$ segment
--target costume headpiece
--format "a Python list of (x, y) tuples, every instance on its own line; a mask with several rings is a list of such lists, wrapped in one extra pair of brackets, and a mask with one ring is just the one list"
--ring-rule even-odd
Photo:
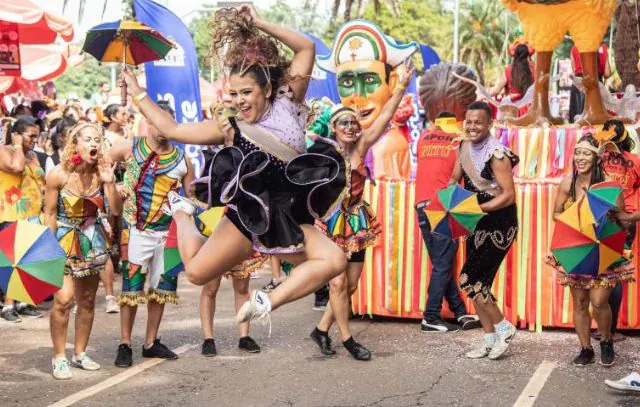
[(357, 114), (356, 113), (352, 108), (345, 106), (341, 104), (337, 104), (331, 109), (331, 113), (329, 121), (331, 125), (332, 124), (335, 123), (338, 119), (346, 115), (348, 115), (353, 116), (357, 118)]
[(418, 50), (417, 42), (411, 42), (407, 44), (399, 44), (393, 39), (385, 35), (377, 25), (369, 21), (357, 19), (345, 23), (337, 32), (331, 54), (317, 57), (316, 62), (319, 68), (325, 71), (335, 73), (339, 65), (353, 61), (379, 61), (387, 64), (394, 68), (402, 63)]
[(591, 151), (595, 153), (598, 157), (601, 156), (604, 150), (602, 143), (601, 145), (600, 143), (598, 147), (592, 145), (592, 144), (585, 140), (582, 140), (575, 145), (574, 150), (574, 151), (579, 148), (586, 149)]

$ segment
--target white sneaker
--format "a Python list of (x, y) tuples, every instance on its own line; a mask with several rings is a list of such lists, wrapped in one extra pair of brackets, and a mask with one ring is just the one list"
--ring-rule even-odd
[(110, 295), (105, 297), (106, 305), (106, 313), (112, 314), (115, 313), (119, 313), (119, 307), (116, 300), (115, 296)]
[(623, 378), (615, 381), (605, 380), (605, 384), (610, 387), (618, 390), (629, 391), (640, 392), (640, 374), (635, 371)]
[(100, 369), (100, 365), (90, 358), (86, 353), (87, 352), (82, 352), (80, 355), (72, 357), (71, 364), (75, 367), (82, 368), (80, 369), (91, 371), (95, 371)]
[(67, 380), (72, 378), (72, 373), (70, 367), (69, 360), (65, 357), (60, 357), (52, 359), (52, 368), (53, 370), (52, 374), (55, 379), (62, 380)]
[(494, 360), (498, 359), (503, 356), (508, 349), (514, 336), (516, 335), (517, 331), (514, 325), (510, 324), (509, 329), (503, 332), (497, 333), (497, 340), (493, 347), (488, 355), (489, 359)]
[(495, 343), (493, 344), (489, 343), (483, 339), (482, 339), (480, 343), (475, 348), (471, 350), (466, 353), (466, 357), (472, 359), (478, 359), (486, 357), (489, 355)]
[(167, 215), (174, 216), (178, 211), (182, 211), (189, 215), (193, 215), (196, 209), (196, 204), (188, 198), (184, 197), (173, 191), (168, 192), (168, 199), (170, 208), (166, 208), (165, 204), (161, 208)]

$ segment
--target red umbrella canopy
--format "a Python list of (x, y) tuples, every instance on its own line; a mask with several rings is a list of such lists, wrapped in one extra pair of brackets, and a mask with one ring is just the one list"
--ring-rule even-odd
[(69, 42), (73, 39), (74, 31), (72, 23), (43, 10), (33, 2), (29, 0), (2, 0), (2, 5), (0, 8), (0, 20), (18, 24), (21, 44), (51, 44), (60, 36), (65, 42)]

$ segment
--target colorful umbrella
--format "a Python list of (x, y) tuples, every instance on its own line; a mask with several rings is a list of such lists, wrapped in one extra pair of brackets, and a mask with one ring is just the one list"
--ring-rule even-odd
[(581, 224), (584, 228), (585, 223), (599, 225), (603, 223), (607, 217), (610, 210), (616, 207), (618, 198), (622, 191), (620, 184), (614, 181), (606, 181), (592, 185), (586, 192), (584, 200), (580, 200), (581, 202), (579, 211)]
[(48, 227), (25, 221), (19, 221), (11, 224), (0, 232), (0, 287), (8, 298), (34, 305), (39, 303), (54, 293), (62, 286), (66, 256), (52, 232)]
[(626, 234), (622, 228), (606, 217), (599, 226), (593, 225), (581, 225), (579, 213), (583, 198), (573, 204), (559, 216), (556, 222), (551, 244), (551, 251), (567, 273), (597, 276), (605, 271), (608, 267), (622, 256)]
[(470, 234), (474, 231), (481, 218), (485, 215), (480, 208), (476, 194), (464, 189), (456, 184), (441, 190), (437, 191), (438, 198), (425, 207), (424, 211), (430, 223), (432, 232), (442, 234), (450, 237), (453, 239)]
[[(156, 31), (140, 22), (127, 20), (121, 20), (113, 22), (105, 23), (95, 26), (88, 32), (82, 49), (102, 62), (118, 62), (124, 64), (136, 65), (147, 62), (163, 59), (175, 45)], [(122, 93), (123, 105), (126, 104), (126, 86)]]

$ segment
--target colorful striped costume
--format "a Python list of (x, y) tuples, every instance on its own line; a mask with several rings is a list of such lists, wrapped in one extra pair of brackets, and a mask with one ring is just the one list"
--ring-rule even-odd
[(65, 273), (75, 278), (81, 278), (96, 274), (103, 270), (109, 256), (110, 243), (99, 213), (104, 211), (104, 199), (100, 190), (96, 190), (93, 194), (86, 196), (79, 196), (64, 188), (58, 194), (56, 237), (67, 256)]
[(346, 252), (349, 259), (353, 253), (361, 252), (374, 244), (377, 237), (381, 232), (380, 225), (375, 218), (375, 214), (367, 202), (363, 200), (364, 187), (367, 176), (367, 170), (363, 162), (359, 167), (350, 171), (350, 187), (349, 194), (343, 202), (342, 206), (328, 219), (324, 222), (317, 221), (315, 225)]
[[(168, 205), (168, 193), (179, 189), (181, 182), (187, 171), (187, 163), (183, 151), (175, 147), (168, 153), (159, 155), (152, 150), (144, 137), (134, 137), (132, 151), (126, 162), (126, 170), (123, 181), (124, 193), (123, 218), (129, 224), (128, 255), (129, 266), (123, 276), (123, 286), (119, 301), (120, 305), (135, 305), (151, 300), (160, 303), (170, 302), (177, 304), (179, 299), (176, 293), (178, 273), (183, 270), (175, 240), (175, 227), (172, 227), (172, 219), (162, 211), (163, 205)], [(147, 294), (144, 293), (144, 284), (147, 277), (150, 283)]]

